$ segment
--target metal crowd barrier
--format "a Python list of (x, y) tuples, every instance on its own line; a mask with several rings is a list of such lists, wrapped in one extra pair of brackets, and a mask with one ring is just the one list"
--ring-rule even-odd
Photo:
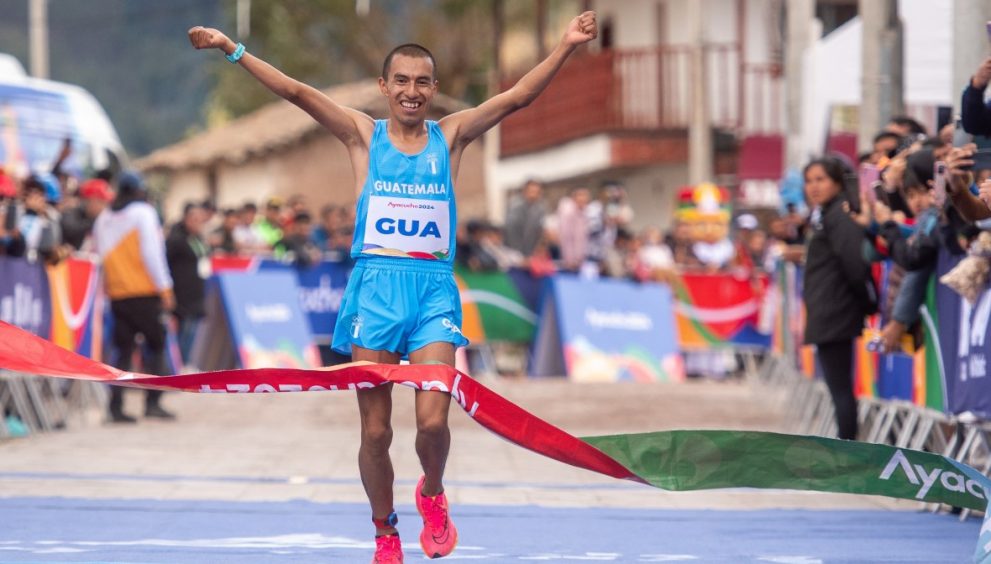
[(19, 422), (28, 434), (47, 432), (63, 428), (94, 410), (105, 414), (108, 397), (105, 385), (94, 382), (39, 377), (0, 369), (0, 439), (21, 435), (7, 422)]

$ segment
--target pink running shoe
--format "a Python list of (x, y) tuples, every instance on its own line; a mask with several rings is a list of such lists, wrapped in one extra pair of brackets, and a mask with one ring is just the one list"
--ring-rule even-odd
[(418, 511), (423, 519), (424, 527), (420, 535), (420, 541), (421, 547), (428, 558), (439, 558), (449, 555), (456, 546), (458, 537), (456, 527), (449, 517), (447, 499), (443, 492), (433, 497), (424, 496), (421, 492), (425, 481), (425, 475), (419, 481), (415, 490), (416, 506)]
[(393, 534), (375, 537), (376, 547), (375, 553), (371, 564), (403, 564), (403, 554), (399, 534), (394, 532)]

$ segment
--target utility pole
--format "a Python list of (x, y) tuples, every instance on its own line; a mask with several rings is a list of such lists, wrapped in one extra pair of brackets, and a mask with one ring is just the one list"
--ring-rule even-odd
[(492, 63), (492, 68), (489, 74), (488, 97), (491, 97), (499, 93), (501, 89), (501, 67), (502, 63), (501, 52), (501, 48), (504, 31), (504, 0), (491, 0), (492, 33), (492, 48), (493, 52)]
[[(497, 125), (485, 133), (482, 140), (482, 145), (487, 215), (488, 219), (497, 223), (504, 223), (506, 208), (506, 194), (499, 182), (499, 173), (500, 142), (501, 125)], [(505, 0), (491, 0), (492, 34), (492, 68), (489, 74), (489, 97), (497, 95), (501, 91), (502, 69), (501, 49), (505, 28)]]
[(370, 11), (370, 0), (356, 0), (356, 5), (355, 9), (358, 16), (364, 17), (368, 15)]
[(545, 42), (545, 38), (547, 25), (547, 0), (538, 0), (535, 2), (536, 18), (536, 61), (541, 61), (546, 57), (547, 53)]
[(873, 138), (890, 118), (904, 113), (903, 84), (903, 36), (901, 23), (898, 15), (897, 0), (861, 0), (858, 5), (862, 24), (862, 58), (861, 63), (862, 75), (861, 102), (859, 116), (858, 149), (865, 152), (871, 149)]
[(29, 33), (30, 55), (30, 69), (32, 77), (45, 79), (49, 78), (48, 24), (47, 9), (47, 0), (29, 0)]
[(985, 28), (985, 22), (991, 20), (991, 5), (985, 0), (953, 0), (953, 43), (952, 47), (953, 73), (952, 95), (954, 102), (954, 115), (960, 114), (961, 93), (977, 68), (991, 53), (991, 41)]
[(786, 12), (786, 36), (784, 70), (786, 105), (786, 165), (788, 169), (800, 169), (808, 158), (803, 149), (803, 137), (804, 55), (815, 40), (814, 34), (815, 0), (790, 0), (783, 5)]
[(236, 9), (236, 34), (238, 39), (241, 40), (247, 39), (250, 35), (250, 24), (251, 0), (237, 0)]
[(689, 129), (689, 164), (688, 171), (689, 183), (693, 185), (714, 180), (713, 171), (713, 154), (712, 133), (709, 112), (709, 101), (705, 73), (705, 61), (703, 27), (703, 0), (688, 1), (688, 23), (691, 40), (690, 71), (692, 108)]

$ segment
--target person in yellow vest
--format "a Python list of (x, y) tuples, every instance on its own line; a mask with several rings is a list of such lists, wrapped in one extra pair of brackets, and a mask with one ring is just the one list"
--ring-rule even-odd
[[(96, 249), (103, 262), (104, 287), (110, 301), (114, 324), (112, 340), (117, 353), (116, 366), (122, 370), (130, 371), (138, 334), (143, 336), (148, 355), (143, 371), (164, 376), (168, 372), (165, 363), (166, 333), (162, 320), (162, 313), (173, 310), (175, 303), (172, 278), (167, 264), (161, 224), (157, 212), (146, 200), (146, 188), (141, 177), (135, 173), (125, 171), (119, 179), (117, 195), (110, 208), (103, 211), (95, 222), (93, 235)], [(112, 385), (109, 412), (111, 421), (118, 423), (133, 423), (137, 420), (123, 412), (123, 388)], [(160, 406), (161, 391), (148, 391), (146, 397), (144, 417), (174, 420), (174, 415)]]

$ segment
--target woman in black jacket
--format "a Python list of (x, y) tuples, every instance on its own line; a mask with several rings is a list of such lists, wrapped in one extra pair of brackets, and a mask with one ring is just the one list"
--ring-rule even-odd
[(807, 243), (803, 295), (807, 313), (805, 343), (816, 345), (819, 362), (833, 401), (840, 439), (855, 440), (857, 433), (857, 408), (853, 390), (853, 340), (861, 334), (865, 316), (875, 308), (876, 298), (869, 266), (863, 255), (865, 238), (864, 229), (852, 219), (844, 205), (844, 177), (847, 172), (845, 165), (836, 158), (824, 158), (811, 161), (804, 169), (806, 198), (813, 210), (810, 220), (810, 235)]

